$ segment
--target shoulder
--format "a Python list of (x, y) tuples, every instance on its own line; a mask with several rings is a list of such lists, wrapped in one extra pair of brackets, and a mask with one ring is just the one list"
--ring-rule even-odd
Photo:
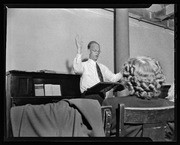
[(108, 69), (108, 67), (101, 63), (99, 63), (97, 64), (101, 67), (100, 68), (104, 69)]
[(138, 98), (135, 96), (123, 96), (125, 97), (120, 97), (108, 98), (103, 101), (103, 105), (110, 105), (116, 108), (119, 106), (117, 105), (122, 103), (126, 105), (124, 106), (133, 107), (160, 107), (173, 106), (174, 104), (175, 103), (168, 100), (159, 98), (157, 99), (146, 100), (144, 99)]
[(169, 106), (173, 106), (174, 104), (174, 102), (170, 101), (167, 99), (159, 98), (158, 100), (160, 103), (161, 101), (162, 107)]
[(138, 97), (137, 103), (138, 101), (137, 105), (139, 105), (136, 107), (163, 107), (170, 106), (174, 105), (174, 103), (169, 101), (169, 100), (159, 98), (155, 99), (148, 100), (144, 99), (139, 99)]
[(82, 65), (84, 66), (88, 65), (89, 61), (87, 60), (82, 60)]
[(125, 104), (125, 105), (129, 103), (130, 102), (135, 102), (133, 101), (135, 97), (133, 96), (121, 96), (123, 97), (118, 97), (108, 98), (103, 101), (103, 105), (110, 105), (114, 106), (115, 105), (116, 106), (121, 103)]

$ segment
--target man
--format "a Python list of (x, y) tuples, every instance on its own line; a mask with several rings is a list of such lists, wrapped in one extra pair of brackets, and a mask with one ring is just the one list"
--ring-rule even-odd
[(73, 68), (75, 73), (77, 74), (81, 74), (80, 85), (80, 89), (82, 94), (83, 93), (89, 88), (97, 84), (97, 83), (107, 81), (112, 82), (116, 82), (120, 80), (122, 76), (122, 75), (120, 72), (116, 74), (112, 73), (106, 66), (98, 62), (97, 61), (100, 54), (100, 45), (95, 41), (90, 41), (87, 47), (89, 51), (89, 58), (86, 62), (82, 62), (82, 43), (80, 43), (78, 37), (75, 39), (77, 50), (77, 54), (73, 62)]

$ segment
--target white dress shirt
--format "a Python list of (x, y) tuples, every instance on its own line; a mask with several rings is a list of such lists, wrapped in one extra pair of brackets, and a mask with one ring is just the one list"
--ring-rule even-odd
[[(80, 84), (80, 88), (81, 92), (82, 93), (88, 89), (89, 88), (95, 85), (100, 82), (97, 71), (96, 66), (96, 61), (92, 60), (93, 59), (89, 59), (85, 62), (82, 62), (81, 54), (77, 54), (73, 62), (73, 68), (75, 73), (77, 74), (81, 74)], [(121, 79), (122, 75), (120, 72), (116, 74), (112, 73), (105, 65), (98, 63), (99, 66), (101, 70), (103, 77), (104, 81), (108, 82), (116, 82)]]

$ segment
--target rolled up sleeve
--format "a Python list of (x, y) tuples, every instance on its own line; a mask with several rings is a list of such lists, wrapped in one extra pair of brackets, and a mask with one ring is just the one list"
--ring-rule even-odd
[(117, 73), (118, 74), (115, 74), (109, 70), (106, 66), (102, 66), (104, 67), (104, 72), (106, 79), (110, 81), (111, 82), (115, 82), (119, 81), (122, 77), (122, 76), (121, 72)]

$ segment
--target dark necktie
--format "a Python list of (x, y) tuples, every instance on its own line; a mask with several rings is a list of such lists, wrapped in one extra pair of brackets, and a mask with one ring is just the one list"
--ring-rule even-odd
[(105, 82), (103, 80), (103, 76), (99, 66), (96, 62), (96, 67), (99, 79), (100, 79), (100, 82)]

